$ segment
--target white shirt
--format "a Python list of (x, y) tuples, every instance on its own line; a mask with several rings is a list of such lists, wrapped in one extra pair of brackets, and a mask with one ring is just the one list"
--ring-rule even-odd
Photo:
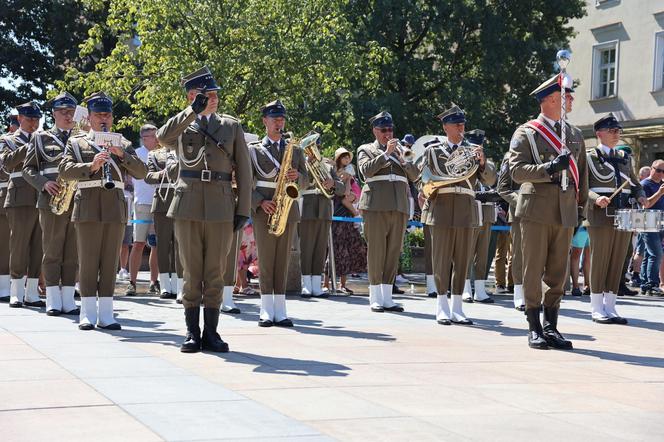
[(599, 147), (605, 155), (609, 156), (612, 149), (609, 147), (601, 143), (600, 142)]
[[(150, 184), (145, 183), (145, 181), (141, 179), (133, 179), (134, 191), (134, 204), (146, 204), (151, 205), (153, 200), (154, 190), (155, 186)], [(147, 164), (147, 162), (149, 151), (146, 147), (142, 146), (135, 150), (137, 155), (143, 162)]]
[(560, 122), (559, 121), (553, 120), (545, 116), (544, 114), (540, 114), (541, 117), (553, 128), (555, 128), (555, 125)]

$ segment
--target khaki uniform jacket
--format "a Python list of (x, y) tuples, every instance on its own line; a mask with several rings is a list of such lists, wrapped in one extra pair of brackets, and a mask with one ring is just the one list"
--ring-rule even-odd
[(30, 135), (19, 129), (13, 134), (7, 135), (0, 140), (0, 161), (4, 170), (8, 173), (17, 173), (21, 176), (10, 178), (4, 203), (4, 208), (13, 207), (36, 207), (37, 199), (37, 191), (23, 178), (22, 173), (23, 165), (30, 143)]
[[(321, 194), (308, 194), (303, 196), (302, 212), (301, 217), (302, 220), (331, 220), (333, 213), (333, 200), (327, 198)], [(336, 172), (332, 166), (326, 163), (322, 163), (327, 169), (334, 181), (334, 194), (338, 196), (344, 195), (346, 189), (344, 183), (338, 179)], [(313, 190), (317, 189), (314, 183), (313, 177), (309, 176), (310, 184), (307, 190)]]
[[(587, 220), (583, 225), (590, 226), (614, 226), (614, 218), (607, 216), (606, 209), (601, 208), (595, 204), (598, 197), (603, 196), (610, 197), (612, 193), (616, 190), (615, 172), (612, 166), (606, 160), (606, 155), (598, 148), (594, 148), (586, 150), (589, 172), (588, 177), (589, 183)], [(621, 151), (613, 150), (616, 156), (625, 162), (618, 165), (619, 171), (622, 177), (622, 181), (629, 180), (630, 184), (625, 187), (622, 191), (624, 195), (630, 195), (636, 199), (641, 197), (645, 197), (645, 193), (640, 183), (632, 170), (629, 158)], [(620, 207), (616, 207), (620, 199), (617, 194), (608, 207), (609, 213), (613, 212), (613, 208), (630, 208), (626, 206)]]
[(509, 150), (505, 155), (503, 160), (498, 178), (497, 190), (499, 194), (509, 205), (509, 222), (513, 222), (517, 220), (515, 212), (518, 198), (520, 185), (513, 181), (510, 171), (509, 162)]
[[(0, 215), (4, 215), (6, 212), (3, 206), (7, 195), (7, 190), (9, 183), (9, 174), (5, 170), (3, 166), (1, 156), (0, 157)], [(0, 156), (4, 145), (4, 136), (0, 138)], [(10, 134), (4, 135), (6, 136)]]
[[(102, 187), (91, 187), (93, 188), (78, 189), (75, 194), (71, 221), (76, 222), (106, 222), (127, 224), (128, 210), (123, 190), (118, 187), (108, 190)], [(93, 181), (101, 182), (103, 178), (103, 167), (91, 174), (90, 170), (94, 157), (99, 151), (93, 147), (94, 134), (91, 130), (88, 134), (79, 134), (69, 139), (64, 156), (59, 166), (60, 177), (65, 180), (76, 180), (80, 182)], [(123, 138), (124, 157), (121, 159), (112, 154), (111, 157), (120, 170), (124, 169), (130, 175), (138, 179), (143, 179), (147, 172), (147, 167), (136, 155), (129, 141)], [(122, 181), (122, 177), (111, 163), (110, 168), (114, 181)]]
[[(479, 215), (480, 207), (475, 199), (474, 195), (462, 193), (446, 193), (440, 194), (436, 193), (425, 201), (421, 217), (423, 224), (451, 227), (478, 227), (480, 220)], [(423, 155), (423, 160), (419, 163), (421, 168), (428, 167), (433, 174), (440, 175), (446, 170), (445, 165), (452, 151), (447, 143), (447, 139), (443, 137), (444, 142), (440, 146), (434, 145), (427, 147)], [(455, 183), (448, 186), (474, 190), (478, 181), (487, 186), (492, 186), (496, 181), (496, 172), (495, 165), (487, 159), (483, 169), (478, 169), (468, 180)], [(471, 146), (464, 138), (458, 146)]]
[[(357, 149), (357, 162), (359, 171), (365, 181), (359, 203), (359, 209), (363, 211), (396, 211), (410, 215), (410, 195), (408, 183), (401, 181), (381, 181), (367, 182), (370, 178), (393, 175), (404, 177), (410, 181), (417, 181), (419, 174), (418, 168), (412, 163), (399, 164), (384, 155), (385, 147), (380, 146), (377, 140), (361, 146)], [(414, 199), (418, 196), (414, 195)]]
[[(151, 208), (151, 213), (167, 213), (173, 200), (178, 172), (178, 166), (177, 159), (174, 153), (167, 148), (149, 151), (147, 162), (148, 172), (144, 180), (148, 184), (156, 185)], [(161, 171), (165, 171), (163, 175)]]
[[(513, 180), (521, 184), (515, 213), (520, 219), (546, 224), (561, 225), (565, 227), (577, 227), (579, 218), (584, 216), (588, 195), (588, 177), (585, 146), (581, 131), (574, 126), (566, 124), (566, 145), (576, 159), (579, 173), (579, 192), (576, 196), (574, 181), (570, 173), (568, 173), (569, 184), (567, 191), (563, 192), (558, 182), (559, 176), (550, 177), (545, 168), (545, 163), (555, 158), (557, 154), (547, 141), (542, 138), (536, 131), (522, 124), (513, 135), (510, 145), (510, 154), (509, 165)], [(526, 131), (530, 131), (534, 137), (536, 153), (531, 148)], [(541, 114), (537, 119), (551, 128)]]
[[(174, 196), (168, 212), (170, 218), (195, 221), (233, 222), (235, 215), (249, 217), (252, 179), (248, 150), (245, 142), (243, 130), (239, 121), (229, 115), (211, 114), (207, 126), (196, 120), (197, 116), (190, 106), (167, 121), (156, 133), (161, 145), (175, 151), (178, 159), (180, 172), (209, 170), (213, 172), (231, 175), (234, 170), (238, 190), (237, 203), (231, 187), (231, 180), (213, 180), (207, 183), (198, 178), (183, 177), (178, 174)], [(195, 122), (199, 124), (213, 137), (218, 141), (218, 145), (194, 126)]]
[[(260, 210), (260, 203), (264, 200), (273, 200), (275, 189), (255, 185), (259, 181), (277, 182), (279, 173), (277, 168), (270, 158), (269, 154), (280, 164), (287, 144), (281, 140), (279, 150), (272, 146), (267, 136), (262, 141), (251, 143), (249, 147), (254, 176), (254, 188), (252, 194), (252, 212), (255, 213)], [(298, 183), (299, 189), (305, 189), (310, 185), (308, 174), (305, 163), (305, 158), (302, 150), (296, 146), (293, 146), (292, 164), (291, 168), (296, 169), (299, 173)], [(300, 218), (299, 208), (296, 201), (291, 207), (288, 218), (288, 222), (297, 222)]]
[[(49, 193), (43, 189), (45, 184), (49, 181), (55, 181), (58, 176), (58, 166), (64, 154), (66, 144), (59, 136), (60, 132), (55, 126), (47, 131), (41, 131), (35, 132), (32, 136), (30, 145), (24, 162), (23, 173), (23, 178), (39, 192), (37, 204), (37, 208), (42, 209), (50, 209), (49, 201), (51, 197)], [(66, 139), (76, 135), (76, 131), (72, 130)]]

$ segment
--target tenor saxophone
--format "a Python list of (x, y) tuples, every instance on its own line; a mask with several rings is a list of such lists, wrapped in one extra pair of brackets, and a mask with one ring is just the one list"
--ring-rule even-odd
[(277, 236), (281, 236), (285, 231), (292, 203), (299, 197), (299, 189), (297, 184), (289, 180), (286, 175), (292, 164), (292, 157), (294, 148), (297, 144), (290, 133), (283, 133), (282, 135), (287, 141), (278, 176), (273, 201), (276, 207), (274, 212), (268, 216), (268, 232), (273, 235)]

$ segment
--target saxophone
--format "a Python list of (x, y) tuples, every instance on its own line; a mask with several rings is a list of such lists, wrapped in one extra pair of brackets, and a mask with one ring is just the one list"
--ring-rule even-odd
[(273, 200), (276, 206), (275, 210), (268, 218), (268, 232), (273, 235), (280, 236), (284, 233), (292, 204), (299, 196), (299, 189), (297, 184), (288, 180), (286, 175), (292, 164), (292, 156), (296, 143), (291, 134), (282, 132), (282, 137), (288, 141), (285, 149), (276, 183), (276, 188), (274, 193)]
[(57, 215), (61, 215), (65, 213), (69, 210), (72, 201), (77, 189), (78, 180), (63, 180), (59, 175), (56, 182), (60, 188), (57, 194), (50, 196), (49, 205), (53, 214)]

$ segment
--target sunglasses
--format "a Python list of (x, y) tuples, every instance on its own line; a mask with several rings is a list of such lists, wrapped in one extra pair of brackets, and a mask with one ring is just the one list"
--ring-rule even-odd
[(393, 127), (385, 127), (383, 128), (379, 128), (378, 130), (382, 133), (387, 133), (395, 131)]
[(660, 173), (664, 173), (664, 170), (663, 169), (655, 168), (655, 170), (654, 168), (655, 172)]
[(603, 130), (611, 134), (622, 134), (623, 132), (623, 130), (619, 128), (612, 128)]

